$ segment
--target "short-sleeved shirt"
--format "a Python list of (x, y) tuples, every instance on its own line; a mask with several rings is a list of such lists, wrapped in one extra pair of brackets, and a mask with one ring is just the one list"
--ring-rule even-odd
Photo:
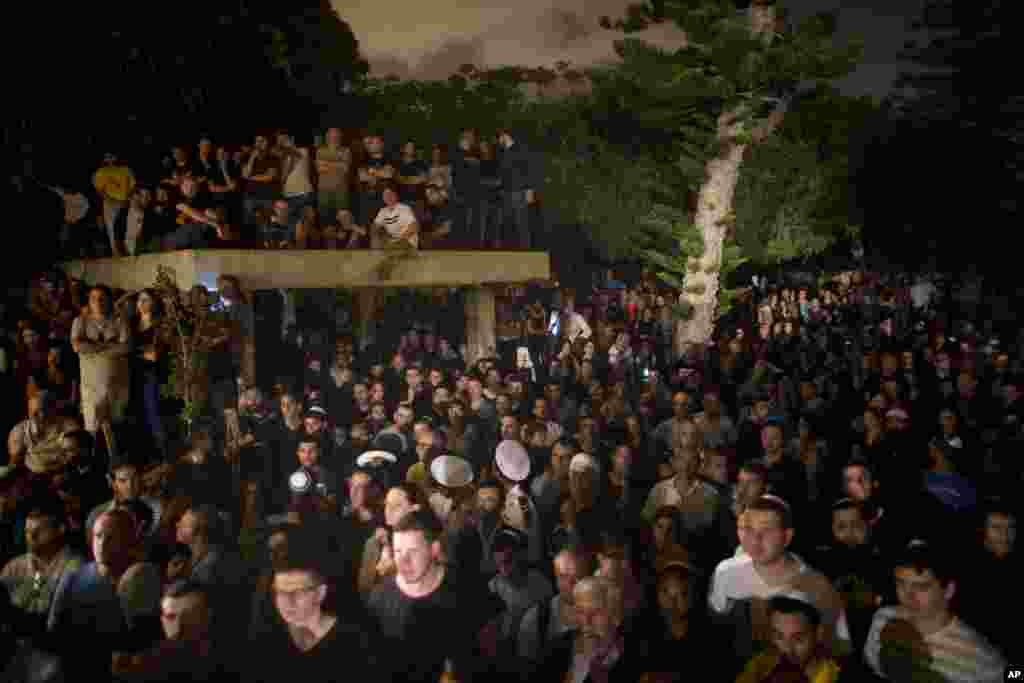
[[(922, 638), (930, 656), (929, 669), (950, 683), (995, 683), (1003, 680), (1004, 670), (1007, 664), (1002, 655), (977, 631), (957, 618), (953, 618), (951, 622), (938, 631)], [(876, 611), (865, 647), (865, 659), (873, 671), (887, 679), (882, 663), (883, 631), (891, 621), (908, 618), (907, 612), (901, 607), (886, 607)]]
[[(376, 182), (360, 182), (360, 192), (368, 197), (379, 198), (381, 191), (381, 179)], [(375, 158), (371, 157), (366, 160), (361, 168), (373, 170), (382, 168), (388, 166), (395, 166), (387, 157)]]
[(451, 659), (457, 662), (471, 652), (475, 639), (471, 607), (463, 603), (450, 574), (444, 578), (440, 587), (429, 595), (419, 598), (411, 598), (405, 595), (397, 585), (396, 577), (390, 577), (376, 586), (368, 598), (368, 610), (376, 622), (389, 648), (400, 665), (397, 669), (404, 672), (403, 680), (412, 683), (438, 681), (443, 673), (445, 660)]
[[(405, 229), (417, 222), (414, 213), (407, 204), (398, 203), (393, 206), (382, 208), (378, 213), (374, 222), (385, 230), (393, 239), (397, 239)], [(414, 235), (408, 240), (414, 246), (418, 246), (418, 236)]]
[[(278, 178), (269, 182), (256, 182), (248, 179), (245, 184), (245, 196), (255, 199), (273, 200), (281, 194), (282, 183), (279, 175)], [(280, 174), (281, 161), (272, 155), (267, 154), (254, 162), (252, 168), (252, 175), (266, 175), (276, 168)]]
[[(738, 604), (755, 600), (766, 600), (779, 595), (796, 592), (806, 595), (821, 613), (823, 623), (829, 628), (834, 630), (836, 640), (849, 642), (850, 637), (842, 599), (825, 576), (805, 563), (798, 556), (790, 555), (797, 563), (798, 569), (792, 580), (784, 584), (768, 585), (757, 572), (749, 555), (740, 553), (719, 563), (714, 572), (708, 602), (713, 613), (724, 616), (730, 613)], [(755, 643), (767, 639), (767, 633), (760, 630), (767, 625), (754, 623), (752, 636)], [(736, 652), (743, 657), (749, 657), (754, 652)], [(744, 641), (738, 638), (737, 647)]]
[(333, 170), (319, 173), (319, 187), (320, 191), (341, 192), (347, 191), (351, 164), (351, 156), (347, 148), (341, 146), (336, 150), (328, 146), (320, 146), (316, 152), (316, 161), (331, 162)]

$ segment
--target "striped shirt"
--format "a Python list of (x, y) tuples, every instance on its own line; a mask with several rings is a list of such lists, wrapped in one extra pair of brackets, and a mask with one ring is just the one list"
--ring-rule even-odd
[[(949, 683), (994, 683), (1003, 680), (1006, 662), (997, 650), (976, 630), (954, 617), (950, 623), (940, 630), (924, 637), (924, 644), (928, 649), (929, 659), (928, 668), (944, 677)], [(882, 632), (885, 626), (895, 619), (909, 619), (907, 611), (900, 607), (887, 607), (878, 610), (875, 614), (865, 646), (865, 659), (873, 671), (884, 678), (889, 678), (883, 670), (881, 651)]]
[[(399, 238), (404, 230), (417, 222), (415, 216), (410, 207), (401, 203), (380, 209), (374, 223), (384, 229), (393, 240)], [(407, 239), (413, 247), (418, 247), (418, 236), (414, 234)]]

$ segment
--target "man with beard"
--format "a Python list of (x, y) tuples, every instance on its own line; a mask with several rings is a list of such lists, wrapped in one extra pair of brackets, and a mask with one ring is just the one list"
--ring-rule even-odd
[(485, 480), (478, 485), (476, 496), (475, 525), (479, 535), (484, 554), (481, 563), (480, 571), (482, 575), (488, 578), (494, 576), (497, 572), (492, 553), (493, 542), (501, 526), (501, 511), (503, 507), (504, 489), (498, 481), (492, 480)]
[(540, 668), (541, 674), (534, 680), (555, 681), (606, 681), (610, 683), (641, 680), (648, 664), (646, 643), (641, 638), (630, 638), (622, 629), (624, 614), (622, 589), (610, 580), (592, 576), (581, 579), (573, 589), (576, 630), (568, 632), (552, 643), (547, 650)]
[(993, 500), (987, 502), (979, 516), (980, 527), (969, 565), (970, 569), (963, 578), (960, 601), (963, 618), (976, 628), (1004, 653), (1024, 652), (1020, 630), (1014, 626), (1014, 617), (1024, 606), (1024, 591), (1020, 586), (1019, 578), (1021, 569), (1020, 555), (1016, 550), (1016, 541), (1018, 513), (1017, 507), (1005, 501)]
[(489, 592), (500, 600), (503, 610), (487, 627), (485, 639), (492, 639), (484, 645), (492, 657), (497, 656), (499, 668), (509, 666), (515, 655), (515, 642), (518, 634), (517, 629), (527, 609), (538, 603), (546, 602), (553, 596), (555, 591), (549, 580), (538, 570), (528, 568), (526, 551), (528, 540), (524, 533), (508, 528), (499, 530), (492, 543), (492, 554), (498, 574), (488, 582)]
[(377, 584), (368, 600), (368, 609), (387, 641), (385, 647), (395, 658), (396, 670), (403, 672), (402, 680), (412, 683), (437, 683), (449, 662), (460, 676), (471, 677), (474, 669), (473, 645), (480, 620), (473, 607), (483, 602), (458, 584), (454, 576), (440, 560), (442, 555), (441, 540), (443, 529), (438, 519), (430, 510), (418, 509), (407, 513), (394, 527), (392, 545), (397, 575)]
[(67, 525), (65, 508), (59, 501), (40, 503), (30, 510), (25, 522), (25, 541), (28, 552), (9, 561), (0, 574), (0, 580), (10, 592), (12, 605), (26, 620), (26, 626), (33, 631), (43, 626), (57, 587), (66, 575), (78, 570), (84, 559), (67, 545), (65, 534)]
[(871, 530), (866, 518), (864, 504), (849, 498), (844, 498), (833, 504), (831, 511), (831, 523), (832, 543), (818, 548), (816, 567), (831, 580), (835, 588), (845, 600), (852, 643), (857, 652), (863, 647), (874, 611), (880, 603), (887, 583), (881, 551), (871, 540)]
[(574, 617), (574, 590), (580, 580), (593, 574), (596, 564), (593, 555), (582, 546), (570, 545), (557, 553), (552, 562), (558, 593), (549, 600), (538, 603), (524, 614), (519, 627), (518, 654), (527, 673), (533, 670), (540, 662), (541, 655), (555, 640), (576, 629)]
[(771, 599), (768, 608), (770, 617), (772, 650), (764, 652), (751, 660), (744, 671), (737, 679), (737, 683), (782, 683), (793, 680), (807, 680), (816, 683), (834, 683), (839, 680), (840, 670), (838, 663), (823, 650), (824, 629), (819, 611), (810, 603), (797, 597), (779, 596)]

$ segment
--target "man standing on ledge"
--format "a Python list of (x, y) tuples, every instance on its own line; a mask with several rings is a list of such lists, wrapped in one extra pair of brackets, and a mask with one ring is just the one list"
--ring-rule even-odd
[(502, 150), (499, 160), (499, 173), (502, 185), (502, 221), (504, 236), (506, 243), (516, 240), (520, 248), (527, 249), (531, 248), (530, 211), (532, 206), (536, 204), (538, 188), (542, 185), (543, 176), (539, 159), (532, 151), (514, 138), (508, 129), (498, 129), (498, 141)]

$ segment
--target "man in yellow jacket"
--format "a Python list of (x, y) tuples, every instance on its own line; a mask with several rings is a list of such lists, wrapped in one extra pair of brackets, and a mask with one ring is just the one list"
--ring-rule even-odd
[(120, 211), (125, 209), (135, 187), (136, 181), (132, 170), (125, 164), (119, 161), (117, 155), (112, 153), (107, 153), (104, 157), (103, 165), (95, 172), (92, 183), (102, 199), (104, 220), (107, 230), (112, 252), (116, 254), (114, 227), (115, 220)]
[(768, 608), (770, 617), (772, 648), (753, 657), (735, 683), (789, 683), (797, 681), (809, 683), (838, 683), (841, 668), (836, 660), (826, 654), (821, 646), (824, 635), (820, 612), (810, 603), (798, 597), (778, 596), (770, 599)]

